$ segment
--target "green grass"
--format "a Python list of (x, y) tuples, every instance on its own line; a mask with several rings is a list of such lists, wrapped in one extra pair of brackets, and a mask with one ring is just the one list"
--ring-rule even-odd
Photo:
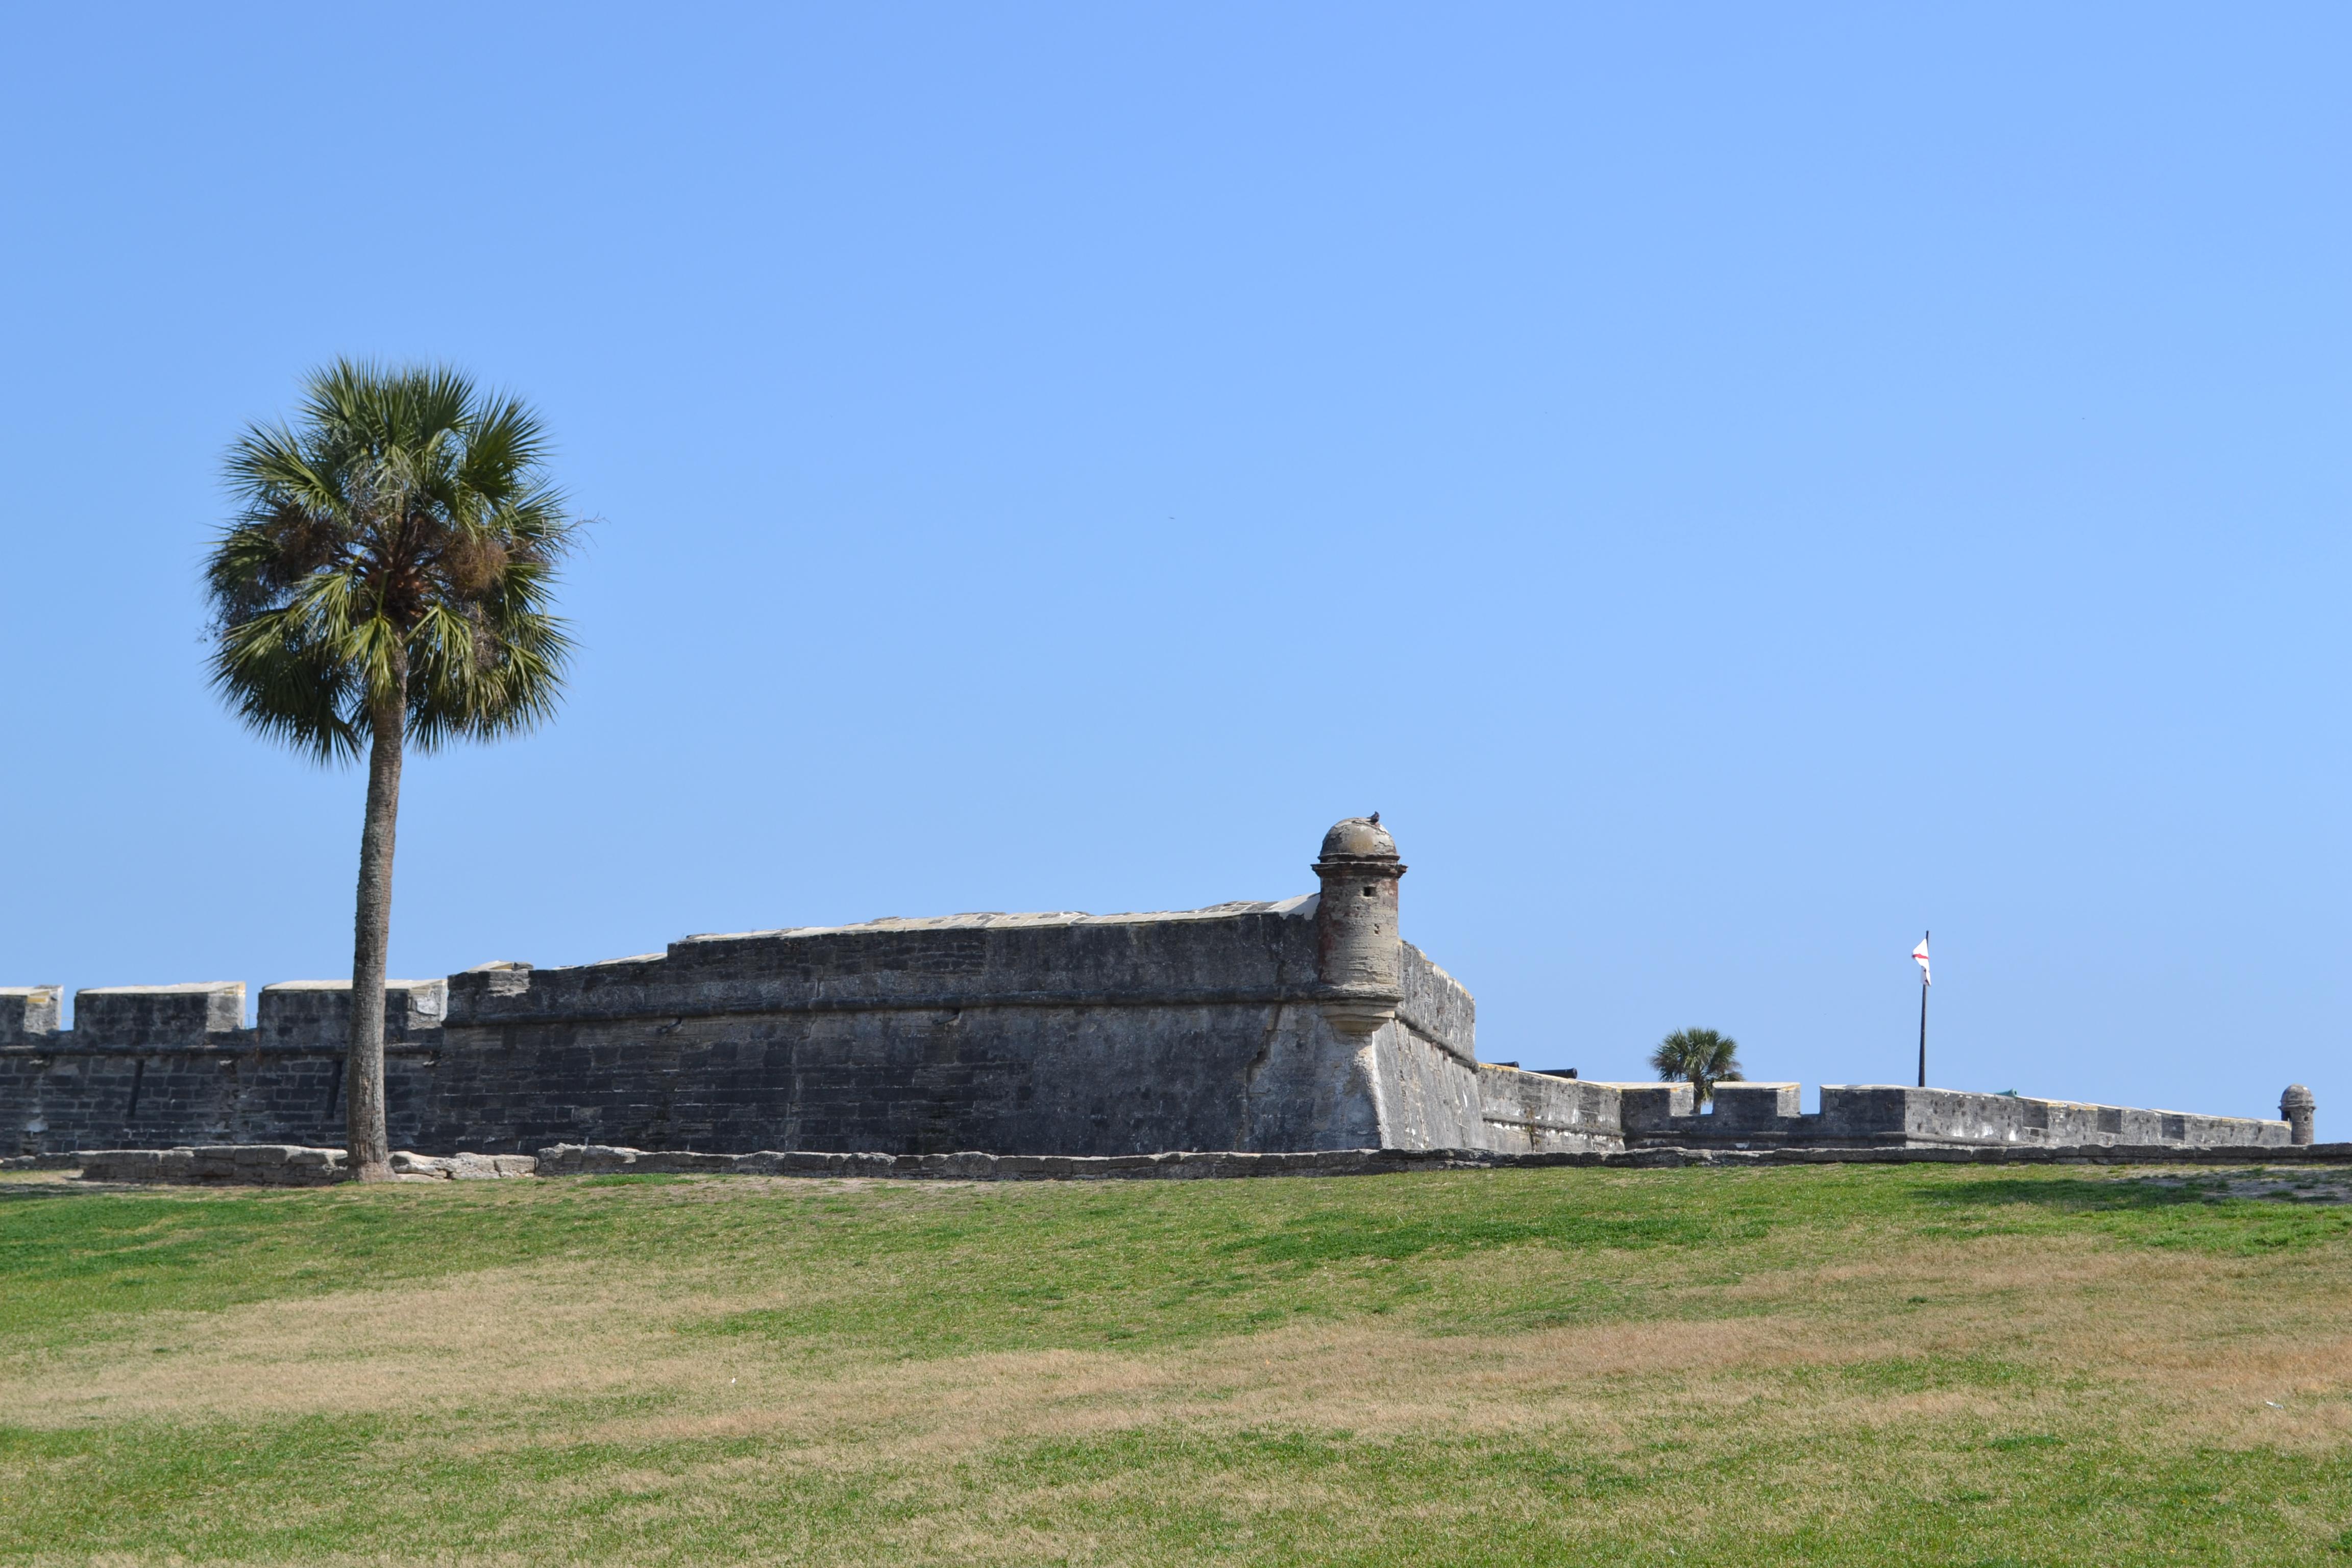
[(1854, 1166), (1736, 1171), (1461, 1173), (1326, 1181), (945, 1185), (626, 1177), (287, 1192), (104, 1191), (47, 1180), (0, 1179), (0, 1563), (2279, 1563), (2352, 1561), (2352, 1210), (2089, 1173)]

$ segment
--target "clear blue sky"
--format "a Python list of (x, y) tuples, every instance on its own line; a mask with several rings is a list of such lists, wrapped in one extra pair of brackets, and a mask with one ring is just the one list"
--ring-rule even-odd
[(680, 934), (978, 909), (1148, 909), (1296, 894), (1330, 820), (1380, 808), (1403, 847), (1406, 931), (1475, 990), (1486, 1056), (1630, 1077), (1660, 1033), (1700, 1023), (1736, 1034), (1752, 1077), (1907, 1082), (1918, 994), (1909, 946), (1935, 928), (1937, 1082), (2215, 1111), (2269, 1114), (2290, 1079), (2315, 1087), (2324, 1130), (2352, 1128), (2345, 1041), (2347, 436), (2352, 406), (2352, 14), (2336, 5), (1232, 5), (20, 7), (0, 65), (6, 688), (0, 983), (121, 984), (346, 974), (362, 777), (319, 770), (239, 731), (203, 686), (196, 561), (225, 512), (217, 458), (242, 423), (287, 410), (300, 372), (335, 354), (449, 358), (536, 401), (562, 438), (561, 475), (598, 524), (564, 596), (584, 648), (563, 716), (541, 735), (413, 765), (402, 828), (393, 967), (427, 975), (499, 957), (562, 964), (656, 949)]

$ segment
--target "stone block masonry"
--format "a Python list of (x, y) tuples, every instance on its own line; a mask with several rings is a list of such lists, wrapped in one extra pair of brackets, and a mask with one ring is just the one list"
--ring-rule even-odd
[[(658, 952), (563, 969), (506, 962), (387, 987), (386, 1099), (394, 1147), (520, 1157), (558, 1143), (729, 1154), (781, 1148), (807, 1154), (1125, 1158), (1187, 1149), (1257, 1155), (1385, 1150), (1595, 1155), (1672, 1147), (2281, 1146), (2312, 1137), (2307, 1090), (2290, 1124), (1876, 1086), (1828, 1086), (1818, 1115), (1801, 1115), (1795, 1084), (1721, 1085), (1711, 1110), (1696, 1110), (1688, 1085), (1599, 1083), (1478, 1061), (1471, 994), (1398, 932), (1402, 864), (1390, 834), (1370, 817), (1337, 824), (1312, 866), (1319, 890), (1299, 898), (1145, 915), (977, 914), (685, 938)], [(241, 983), (82, 990), (65, 1030), (57, 987), (0, 989), (0, 1157), (110, 1149), (164, 1154), (248, 1144), (332, 1150), (343, 1143), (342, 1064), (352, 995), (340, 981), (268, 985), (247, 1028)]]
[[(342, 1075), (349, 1004), (348, 983), (296, 983), (265, 987), (257, 1001), (256, 1027), (243, 1026), (245, 985), (228, 982), (170, 986), (92, 988), (76, 993), (74, 1029), (59, 1029), (58, 987), (0, 990), (0, 1153), (42, 1153), (64, 1150), (275, 1143), (339, 1146), (343, 1140)], [(387, 987), (388, 1051), (429, 1054), (438, 1043), (446, 982), (397, 981)], [(396, 1075), (413, 1099), (412, 1058), (403, 1059)]]

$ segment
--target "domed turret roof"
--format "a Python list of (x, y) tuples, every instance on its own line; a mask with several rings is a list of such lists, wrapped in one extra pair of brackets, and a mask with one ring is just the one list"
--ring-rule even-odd
[(1327, 860), (1340, 858), (1395, 858), (1398, 853), (1392, 837), (1374, 818), (1352, 817), (1339, 822), (1328, 830), (1322, 844), (1321, 858)]

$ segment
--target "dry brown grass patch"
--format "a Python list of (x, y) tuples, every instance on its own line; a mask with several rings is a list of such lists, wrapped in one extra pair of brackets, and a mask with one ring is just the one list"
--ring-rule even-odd
[[(1168, 1422), (1202, 1432), (1302, 1427), (1381, 1437), (1448, 1431), (1565, 1433), (1610, 1449), (1663, 1427), (1736, 1421), (1748, 1435), (1780, 1434), (1799, 1457), (1809, 1434), (2066, 1421), (2095, 1405), (2164, 1429), (2168, 1439), (2335, 1451), (2352, 1436), (2352, 1409), (2334, 1394), (2352, 1378), (2352, 1328), (2340, 1262), (2302, 1256), (2243, 1260), (2074, 1240), (1984, 1239), (1917, 1245), (1864, 1263), (1770, 1270), (1690, 1293), (1731, 1313), (1436, 1337), (1400, 1319), (1300, 1323), (1171, 1348), (1007, 1351), (916, 1361), (846, 1353), (814, 1363), (788, 1343), (678, 1332), (682, 1326), (791, 1300), (796, 1290), (872, 1288), (872, 1276), (730, 1291), (710, 1279), (687, 1291), (573, 1262), (492, 1270), (454, 1281), (146, 1318), (137, 1337), (16, 1359), (0, 1369), (0, 1395), (16, 1424), (39, 1427), (139, 1415), (179, 1422), (370, 1412), (415, 1418), (489, 1405), (543, 1412), (532, 1420), (476, 1429), (469, 1444), (761, 1437), (775, 1446), (739, 1476), (893, 1462), (935, 1466), (1003, 1441), (1091, 1437)], [(1871, 1372), (1941, 1359), (2022, 1368), (2013, 1385), (1881, 1386)], [(1508, 1268), (1591, 1268), (1591, 1262), (1535, 1254)], [(651, 1399), (650, 1409), (614, 1415), (614, 1398)]]

